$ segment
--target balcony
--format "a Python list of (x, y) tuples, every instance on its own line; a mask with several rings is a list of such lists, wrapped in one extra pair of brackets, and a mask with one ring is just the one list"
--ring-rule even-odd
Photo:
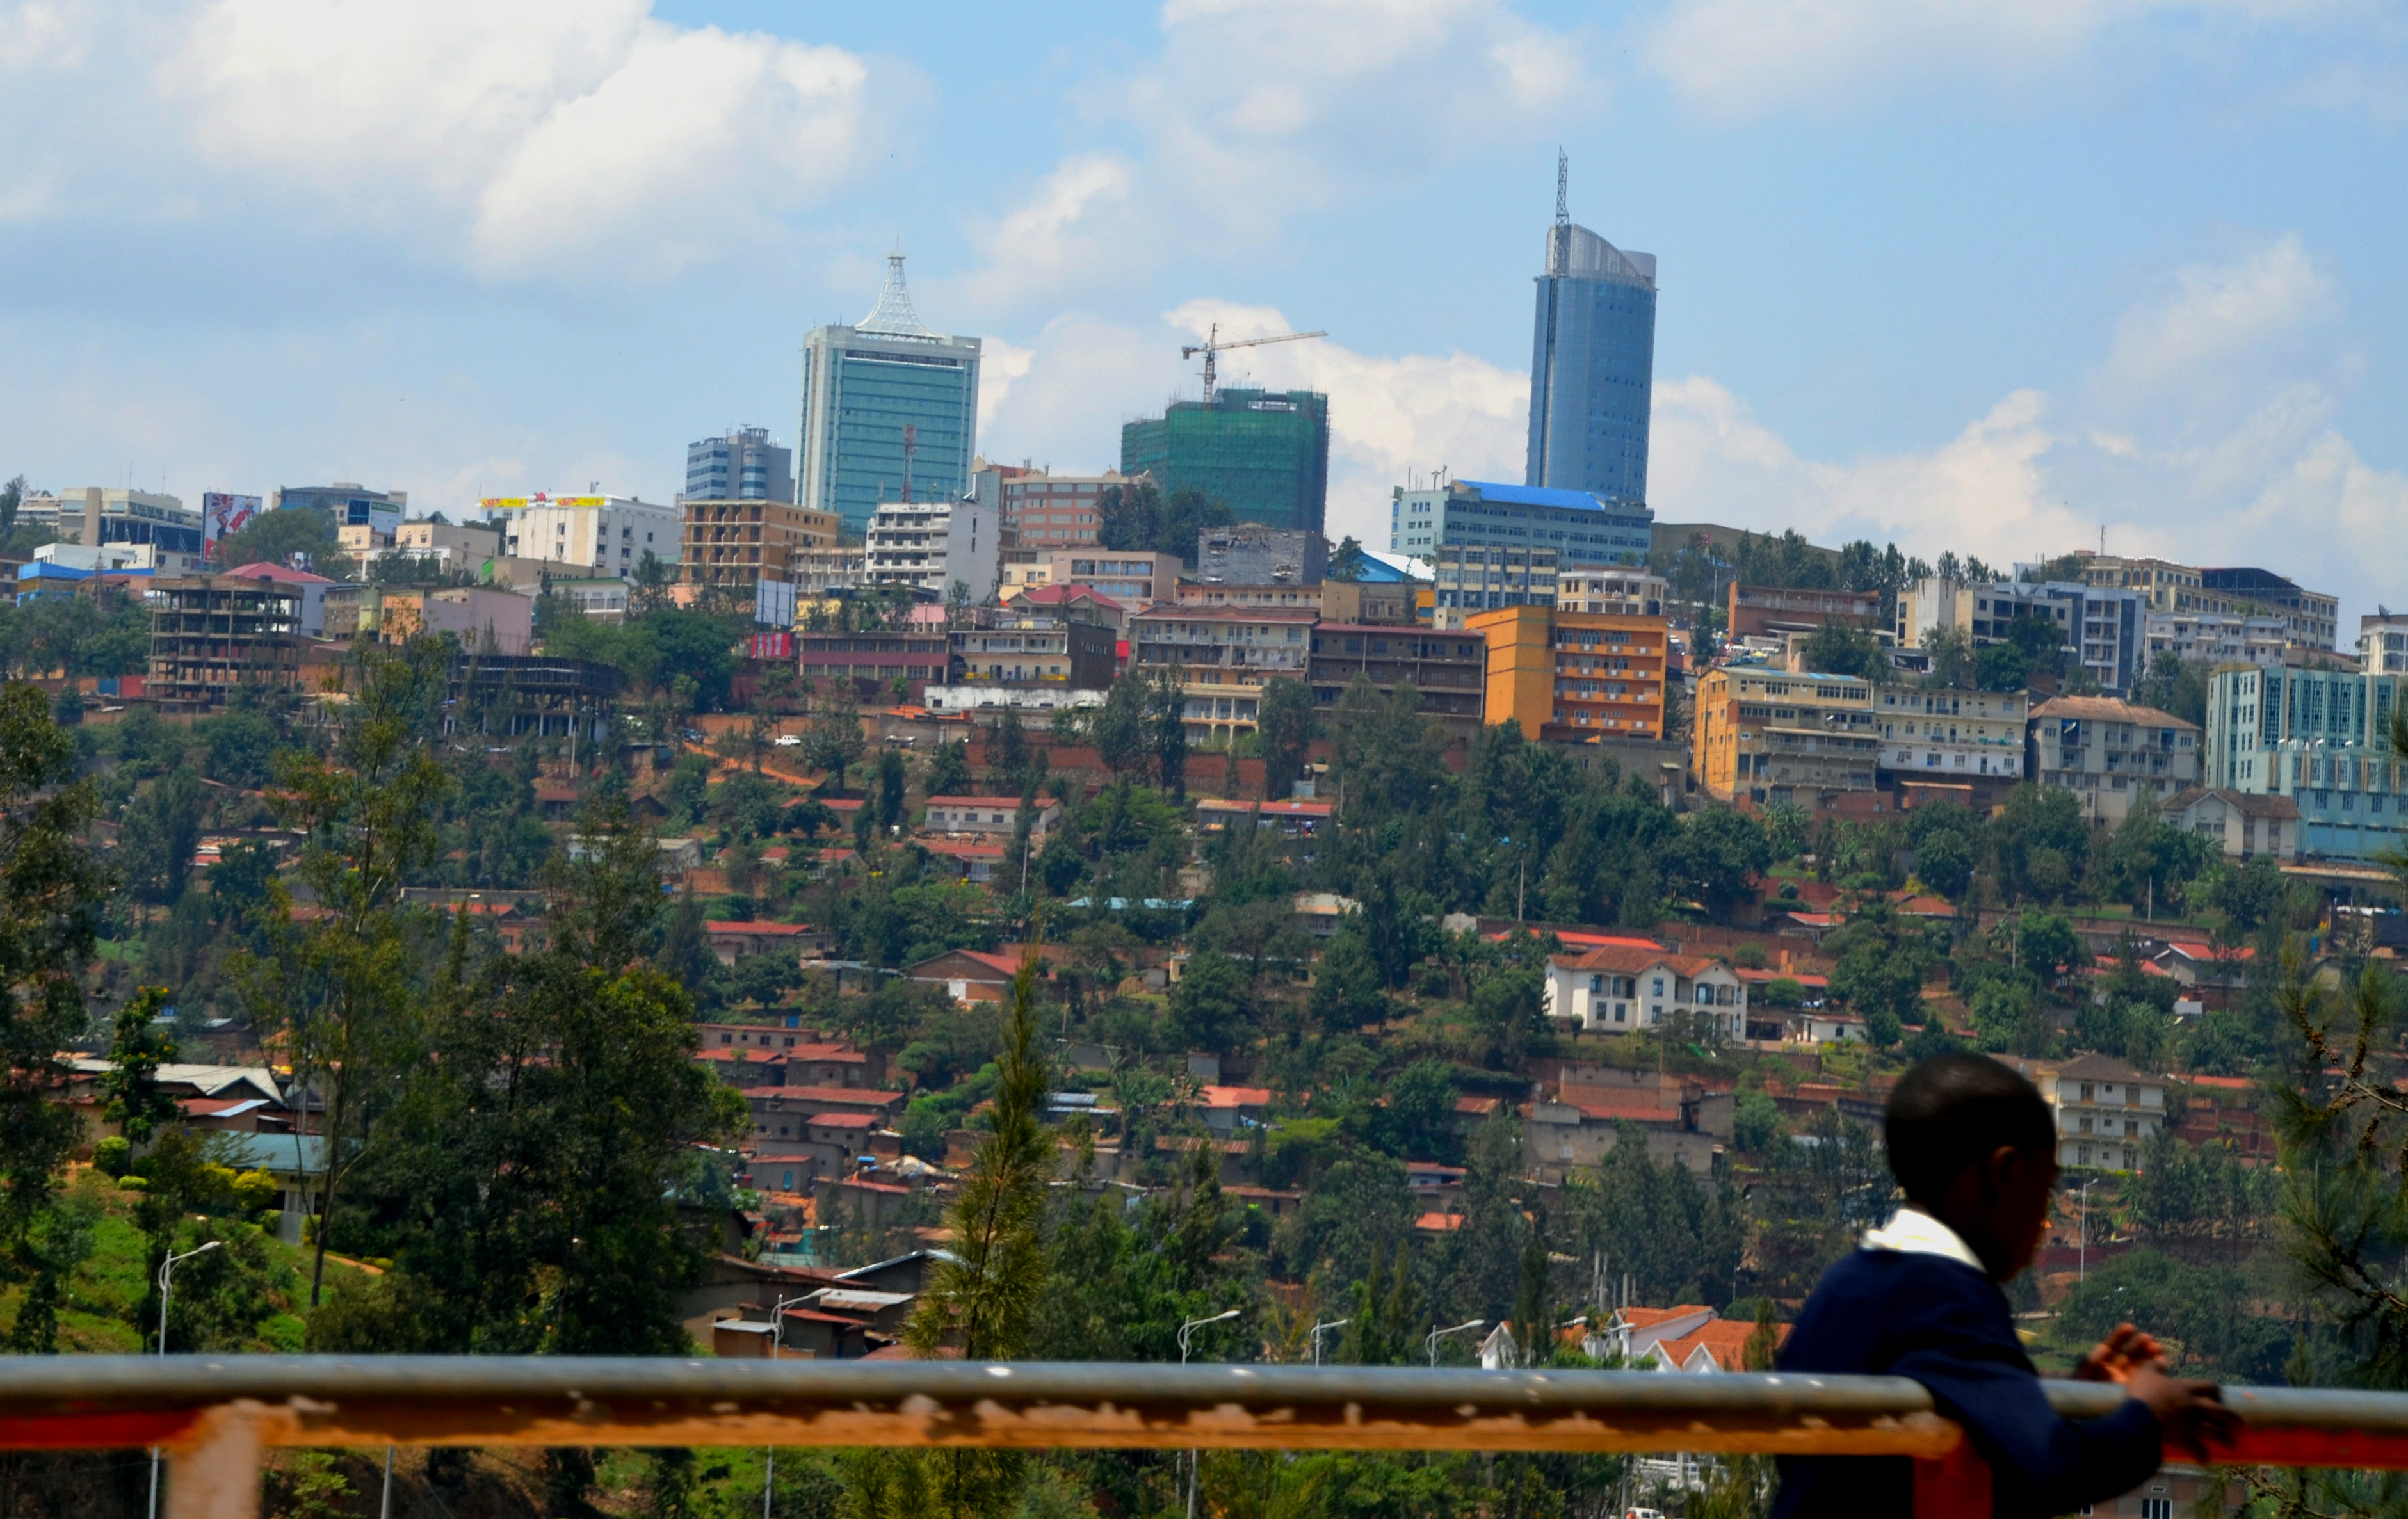
[[(36, 1356), (16, 1361), (0, 1387), (0, 1449), (164, 1448), (168, 1456), (167, 1519), (254, 1519), (262, 1453), (275, 1447), (507, 1446), (738, 1446), (1402, 1450), (1883, 1455), (1912, 1458), (1918, 1515), (1988, 1516), (1990, 1472), (1921, 1386), (1906, 1378), (1215, 1365), (420, 1357)], [(2210, 1451), (2217, 1465), (2408, 1469), (2408, 1394), (2233, 1387), (2223, 1396), (2243, 1421), (2233, 1442)], [(2112, 1412), (2124, 1395), (2110, 1383), (2044, 1383), (2059, 1413), (2086, 1419)]]

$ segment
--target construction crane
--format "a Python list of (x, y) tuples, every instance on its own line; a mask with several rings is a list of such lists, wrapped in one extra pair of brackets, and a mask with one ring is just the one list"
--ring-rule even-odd
[(1204, 356), (1203, 383), (1203, 399), (1207, 407), (1211, 403), (1216, 384), (1215, 355), (1222, 351), (1327, 337), (1326, 331), (1296, 333), (1223, 342), (1217, 338), (1217, 322), (1211, 326), (1206, 344), (1182, 346), (1182, 359), (1189, 359), (1200, 353)]

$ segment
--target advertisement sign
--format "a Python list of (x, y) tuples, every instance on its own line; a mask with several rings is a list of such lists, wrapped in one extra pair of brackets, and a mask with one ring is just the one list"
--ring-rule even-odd
[(241, 531), (262, 509), (261, 496), (204, 492), (202, 501), (204, 556), (213, 562), (216, 558), (215, 546), (218, 540)]
[(755, 660), (786, 660), (795, 657), (795, 636), (791, 632), (757, 633), (750, 637), (750, 657)]
[(481, 498), (480, 505), (488, 513), (524, 510), (541, 507), (600, 508), (609, 505), (609, 497), (603, 495), (558, 495), (538, 492), (527, 496)]
[(787, 629), (793, 625), (796, 609), (796, 588), (794, 583), (766, 579), (755, 581), (756, 590), (753, 621), (758, 624)]

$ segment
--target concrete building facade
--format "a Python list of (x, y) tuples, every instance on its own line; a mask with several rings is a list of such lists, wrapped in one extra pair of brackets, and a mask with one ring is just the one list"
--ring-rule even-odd
[(1716, 799), (1767, 805), (1789, 801), (1811, 807), (1830, 794), (1874, 791), (1882, 747), (1871, 683), (1856, 677), (1727, 666), (1708, 671), (1698, 682), (1693, 727), (1694, 771), (1700, 787)]
[(1517, 720), (1526, 737), (1560, 741), (1656, 740), (1662, 738), (1670, 627), (1665, 619), (1570, 611), (1550, 608), (1520, 607), (1468, 615), (1463, 625), (1486, 640), (1487, 674), (1484, 722), (1492, 726)]
[(796, 494), (792, 451), (772, 443), (767, 428), (744, 425), (721, 437), (711, 437), (689, 443), (684, 494), (687, 499), (715, 501), (758, 501), (795, 504)]
[(1487, 663), (1486, 639), (1473, 631), (1443, 632), (1409, 625), (1360, 623), (1324, 620), (1312, 628), (1309, 678), (1316, 709), (1333, 710), (1357, 679), (1369, 680), (1382, 696), (1393, 695), (1399, 687), (1410, 683), (1419, 695), (1421, 711), (1442, 722), (1453, 736), (1468, 739), (1483, 725)]
[(951, 601), (959, 586), (971, 605), (985, 602), (996, 590), (999, 550), (993, 509), (969, 496), (947, 503), (885, 503), (875, 509), (866, 535), (867, 575), (870, 585), (907, 585)]
[(485, 498), (481, 504), (490, 516), (498, 519), (505, 554), (587, 570), (591, 575), (632, 579), (648, 552), (666, 566), (676, 566), (683, 522), (677, 508), (606, 494), (553, 495), (539, 494), (532, 496)]
[(2109, 697), (2056, 697), (2040, 704), (2030, 711), (2027, 775), (2039, 783), (2072, 792), (2092, 822), (2119, 824), (2143, 792), (2160, 802), (2200, 782), (2201, 732), (2196, 724), (2155, 709)]
[(1874, 730), (1881, 740), (1878, 766), (1883, 770), (1927, 780), (2019, 780), (2024, 774), (2030, 694), (1939, 690), (1915, 685), (1885, 683), (1877, 688), (1871, 709)]
[(680, 554), (681, 578), (689, 583), (749, 587), (764, 578), (791, 582), (794, 559), (798, 552), (837, 548), (839, 523), (832, 514), (809, 510), (773, 498), (721, 499), (688, 497), (682, 501), (683, 523)]
[(1318, 617), (1311, 610), (1287, 611), (1274, 609), (1180, 607), (1159, 605), (1130, 619), (1131, 677), (1169, 672), (1179, 684), (1184, 702), (1182, 719), (1192, 743), (1226, 743), (1257, 726), (1261, 688), (1275, 677), (1305, 678), (1309, 673), (1311, 631)]
[(1653, 514), (1643, 504), (1594, 492), (1471, 480), (1455, 480), (1419, 490), (1396, 489), (1392, 494), (1390, 552), (1430, 560), (1446, 548), (1552, 549), (1560, 566), (1642, 566), (1650, 549)]
[(2298, 853), (2337, 860), (2379, 862), (2386, 853), (2408, 845), (2408, 766), (2390, 752), (2387, 740), (2393, 716), (2408, 699), (2408, 675), (2227, 665), (2209, 677), (2204, 785), (2251, 795), (2288, 797), (2300, 815)]
[(1194, 580), (1239, 585), (1318, 585), (1326, 577), (1329, 544), (1317, 530), (1280, 530), (1251, 523), (1240, 523), (1230, 526), (1199, 531)]

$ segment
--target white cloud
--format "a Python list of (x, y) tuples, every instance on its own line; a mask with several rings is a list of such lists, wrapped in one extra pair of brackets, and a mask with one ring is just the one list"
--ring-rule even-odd
[(2191, 564), (2261, 564), (2367, 607), (2408, 580), (2408, 475), (2370, 466), (2331, 422), (2338, 404), (2331, 384), (2285, 357), (2332, 306), (2335, 294), (2297, 236), (2286, 236), (2226, 265), (2178, 269), (2166, 294), (2139, 304), (2117, 325), (2099, 383), (2066, 402), (2027, 389), (2010, 394), (1952, 438), (1926, 451), (1841, 460), (1804, 459), (1723, 385), (1699, 376), (1656, 388), (1650, 488), (1659, 521), (1712, 521), (1771, 531), (1793, 525), (1823, 543), (1866, 537), (1930, 558), (1949, 548), (2003, 565), (2093, 546), (2103, 524), (2112, 552), (2157, 554)]
[(1129, 199), (1133, 178), (1132, 165), (1117, 152), (1098, 151), (1073, 155), (1062, 161), (1024, 203), (973, 236), (982, 253), (982, 268), (968, 281), (969, 294), (992, 304), (1007, 303), (1025, 294), (1053, 288), (1098, 263), (1106, 239), (1125, 223), (1113, 216)]
[(2333, 302), (2333, 288), (2295, 231), (2232, 265), (2192, 264), (2174, 272), (2171, 290), (2161, 298), (2128, 311), (2119, 323), (2106, 366), (2106, 381), (2118, 392), (2150, 394), (2173, 386), (2187, 388), (2204, 374), (2224, 372), (2234, 363), (2324, 314)]
[(1036, 356), (1035, 349), (1020, 347), (1001, 338), (988, 337), (982, 340), (977, 424), (982, 437), (990, 436), (995, 415), (1019, 380), (1027, 374)]
[(2164, 11), (2263, 19), (2318, 8), (2316, 0), (1678, 0), (1644, 39), (1648, 62), (1694, 107), (1713, 115), (1745, 118), (1785, 107), (1848, 107), (1886, 88), (1967, 77), (2002, 82), (2076, 63), (2103, 33), (2127, 21)]
[(76, 13), (81, 7), (55, 0), (22, 0), (19, 4), (0, 6), (0, 69), (63, 68), (80, 61), (84, 53), (85, 18)]
[(1127, 133), (1143, 146), (1128, 154), (1084, 149), (1068, 154), (1042, 182), (975, 236), (984, 264), (968, 288), (992, 304), (1094, 286), (1099, 280), (1133, 284), (1174, 254), (1255, 254), (1297, 215), (1418, 180), (1429, 170), (1502, 142), (1551, 140), (1565, 109), (1601, 110), (1605, 91), (1589, 77), (1579, 37), (1533, 23), (1502, 0), (1168, 0), (1161, 8), (1162, 53), (1131, 73), (1099, 80), (1089, 93), (1096, 125)]
[(376, 0), (213, 0), (157, 74), (164, 91), (190, 113), (192, 140), (212, 164), (297, 183), (327, 211), (411, 231), (431, 231), (490, 271), (601, 268), (652, 273), (678, 266), (730, 235), (751, 233), (818, 199), (853, 171), (863, 154), (868, 66), (853, 54), (764, 36), (671, 26), (650, 18), (650, 0), (422, 0), (401, 7)]

